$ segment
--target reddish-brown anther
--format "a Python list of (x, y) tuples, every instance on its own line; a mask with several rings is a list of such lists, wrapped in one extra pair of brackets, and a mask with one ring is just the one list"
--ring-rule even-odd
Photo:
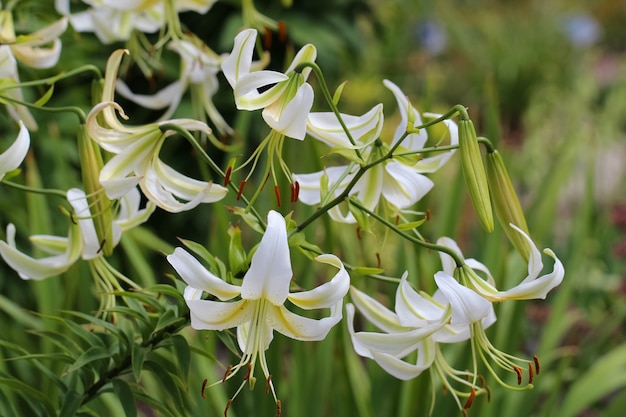
[(228, 185), (230, 182), (232, 171), (232, 166), (229, 166), (226, 171), (225, 173), (224, 180), (224, 186), (228, 186)]
[(275, 197), (276, 195), (277, 204), (280, 208), (281, 205), (281, 199), (280, 190), (278, 186), (279, 185), (275, 185), (274, 187)]
[(272, 376), (270, 375), (269, 374), (266, 380), (265, 391), (266, 396), (268, 394), (271, 386)]
[(377, 267), (380, 268), (381, 266), (381, 258), (379, 253), (377, 251), (376, 255), (377, 261)]
[(232, 370), (233, 366), (232, 365), (228, 365), (228, 366), (223, 377), (222, 382), (222, 383), (226, 381), (226, 380), (230, 374)]
[(521, 385), (523, 376), (523, 372), (521, 368), (516, 366), (515, 365), (514, 369), (517, 374), (518, 384), (519, 385)]
[(529, 384), (532, 384), (534, 377), (534, 375), (533, 364), (529, 362), (528, 366), (529, 370)]
[(204, 399), (206, 399), (205, 391), (207, 384), (208, 380), (206, 379), (204, 379), (202, 384), (201, 391), (201, 397)]
[(240, 200), (243, 192), (243, 190), (246, 184), (246, 181), (244, 180), (243, 179), (240, 183), (237, 195), (236, 200)]
[(224, 417), (228, 417), (228, 411), (233, 401), (232, 399), (229, 399), (225, 408), (224, 413)]
[(271, 48), (272, 42), (272, 33), (270, 29), (266, 27), (265, 28), (264, 33), (264, 37), (263, 44), (265, 49), (268, 50)]
[(465, 409), (469, 409), (471, 406), (473, 402), (476, 395), (476, 392), (474, 387), (472, 387), (471, 390), (470, 394), (463, 408)]
[(277, 411), (276, 412), (276, 416), (274, 417), (279, 417), (281, 413), (282, 408), (281, 401), (277, 399), (276, 402)]
[(249, 380), (251, 376), (252, 371), (252, 367), (251, 364), (248, 363), (247, 368), (247, 372), (243, 379), (245, 381)]
[(539, 360), (537, 356), (538, 355), (533, 355), (533, 359), (535, 366), (536, 374), (539, 375), (540, 373), (540, 365)]
[(297, 201), (299, 197), (300, 186), (298, 181), (295, 181), (293, 185), (293, 191), (292, 202), (297, 202)]
[(278, 24), (278, 33), (280, 42), (283, 43), (286, 41), (287, 37), (287, 30), (286, 23), (283, 21), (279, 21)]

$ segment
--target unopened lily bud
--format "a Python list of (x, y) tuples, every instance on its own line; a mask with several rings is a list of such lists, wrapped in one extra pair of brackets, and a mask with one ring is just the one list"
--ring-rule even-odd
[(80, 125), (77, 135), (82, 174), (83, 185), (92, 216), (97, 236), (102, 246), (102, 251), (105, 256), (111, 255), (113, 251), (113, 235), (112, 228), (113, 216), (111, 210), (111, 202), (107, 197), (105, 192), (99, 180), (100, 172), (103, 166), (102, 156), (100, 149), (88, 134), (85, 125)]
[(234, 226), (230, 225), (227, 232), (230, 237), (230, 241), (228, 251), (228, 255), (230, 271), (235, 275), (247, 269), (246, 255), (241, 238), (241, 229), (236, 225)]
[(512, 184), (501, 156), (496, 149), (492, 152), (488, 153), (486, 163), (487, 177), (495, 211), (498, 220), (504, 229), (509, 240), (526, 261), (528, 261), (531, 249), (527, 239), (509, 225), (513, 224), (527, 234), (529, 234), (525, 217), (515, 189)]
[(459, 149), (461, 157), (461, 166), (472, 204), (483, 227), (487, 232), (492, 232), (494, 228), (494, 223), (488, 185), (485, 170), (482, 159), (476, 134), (472, 121), (468, 119), (462, 119), (459, 124)]

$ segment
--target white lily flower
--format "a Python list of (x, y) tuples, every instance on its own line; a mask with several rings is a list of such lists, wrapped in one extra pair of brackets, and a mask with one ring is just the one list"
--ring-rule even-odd
[(168, 44), (168, 48), (178, 53), (181, 58), (181, 73), (179, 79), (153, 95), (134, 94), (123, 81), (117, 79), (116, 88), (117, 92), (126, 98), (146, 108), (157, 110), (168, 108), (158, 120), (165, 120), (171, 117), (176, 110), (185, 92), (189, 90), (196, 101), (200, 102), (209, 118), (220, 133), (231, 135), (233, 131), (223, 118), (213, 103), (211, 99), (219, 87), (217, 75), (221, 69), (220, 66), (223, 58), (215, 53), (199, 40), (195, 43), (188, 40), (173, 40)]
[(16, 139), (13, 143), (7, 150), (0, 154), (0, 180), (2, 180), (7, 173), (16, 169), (21, 165), (27, 154), (30, 146), (30, 136), (28, 130), (23, 122), (19, 121), (20, 130)]
[(71, 13), (69, 0), (55, 0), (56, 10), (61, 14), (68, 17), (74, 29), (78, 32), (93, 32), (101, 42), (106, 44), (118, 41), (128, 40), (133, 30), (148, 33), (156, 32), (164, 25), (164, 7), (161, 1), (129, 0), (123, 2), (112, 0), (82, 0), (91, 7), (86, 10), (76, 13)]
[[(502, 291), (497, 289), (495, 280), (487, 267), (475, 259), (465, 259), (467, 280), (464, 284), (489, 301), (495, 302), (510, 300), (545, 299), (549, 291), (558, 286), (564, 278), (564, 266), (551, 249), (543, 249), (545, 253), (555, 260), (552, 272), (539, 276), (543, 268), (541, 254), (534, 243), (527, 234), (516, 226), (510, 225), (526, 239), (530, 247), (530, 253), (528, 267), (528, 275), (516, 286), (508, 290)], [(449, 255), (441, 253), (441, 258), (445, 273), (452, 274), (456, 266)], [(452, 249), (462, 256), (462, 252), (456, 243), (452, 239), (444, 237), (439, 239), (437, 243)], [(483, 273), (485, 278), (481, 277), (476, 271)]]
[[(290, 66), (284, 73), (266, 70), (251, 72), (253, 55), (257, 34), (256, 29), (248, 29), (241, 32), (236, 36), (232, 53), (222, 63), (223, 72), (234, 91), (236, 107), (241, 110), (252, 110), (263, 109), (262, 115), (266, 123), (273, 129), (291, 138), (303, 140), (306, 134), (306, 121), (313, 102), (313, 89), (306, 81), (311, 69), (306, 67), (300, 72), (295, 71), (296, 67), (302, 63), (315, 61), (317, 52), (313, 45), (307, 44), (299, 50)], [(258, 90), (264, 88), (271, 86), (262, 92)]]
[[(369, 209), (373, 211), (382, 199), (395, 210), (402, 211), (412, 206), (433, 188), (433, 182), (423, 174), (434, 172), (446, 163), (455, 151), (451, 150), (415, 162), (407, 158), (396, 158), (387, 160), (368, 170), (358, 181), (349, 194), (356, 196)], [(334, 147), (349, 149), (364, 149), (363, 159), (367, 160), (382, 156), (386, 147), (367, 148), (381, 133), (383, 122), (382, 105), (378, 105), (360, 117), (342, 114), (342, 118), (356, 145), (351, 144), (341, 125), (333, 113), (313, 113), (308, 117), (307, 131), (315, 138)], [(320, 204), (322, 199), (321, 190), (322, 177), (326, 176), (328, 180), (328, 187), (334, 191), (333, 197), (341, 194), (352, 180), (358, 169), (358, 165), (352, 164), (347, 166), (331, 167), (319, 172), (310, 174), (293, 174), (294, 179), (299, 182), (301, 202), (311, 205)], [(409, 110), (415, 127), (422, 124), (420, 115), (410, 104), (399, 88), (389, 81), (385, 80), (384, 85), (391, 90), (396, 98), (401, 114), (401, 121), (396, 129), (390, 145), (395, 145), (402, 137), (408, 128)], [(428, 138), (425, 131), (408, 134), (400, 146), (398, 152), (419, 152), (424, 146)], [(335, 221), (349, 223), (357, 222), (352, 213), (343, 214), (336, 205), (328, 212)], [(458, 129), (454, 122), (447, 120), (444, 122), (449, 132), (451, 146), (458, 143)], [(440, 117), (432, 113), (431, 117)]]
[[(466, 294), (472, 299), (466, 303), (478, 305), (483, 302), (480, 313), (469, 313), (458, 306), (456, 296), (443, 286), (432, 297), (415, 291), (407, 281), (407, 275), (405, 271), (396, 292), (395, 313), (373, 298), (351, 286), (350, 293), (353, 304), (346, 305), (349, 332), (356, 352), (361, 356), (371, 358), (387, 372), (397, 378), (404, 380), (413, 379), (432, 366), (446, 388), (452, 393), (460, 408), (462, 408), (458, 397), (468, 397), (486, 392), (484, 388), (478, 387), (470, 372), (454, 370), (445, 360), (440, 351), (440, 343), (456, 343), (470, 338), (472, 319), (482, 320), (485, 326), (491, 325), (496, 319), (491, 304), (476, 294)], [(355, 306), (362, 315), (383, 332), (355, 331), (353, 323), (355, 310)], [(448, 377), (456, 384), (465, 385), (465, 390), (461, 391), (451, 384)], [(405, 358), (415, 353), (417, 357), (409, 362)], [(452, 302), (447, 296), (453, 297)]]
[[(249, 379), (252, 386), (254, 379), (254, 367), (258, 360), (276, 401), (276, 397), (264, 353), (272, 340), (274, 330), (295, 340), (316, 341), (324, 339), (332, 327), (342, 319), (342, 300), (349, 288), (349, 277), (342, 263), (335, 255), (327, 254), (318, 256), (315, 260), (335, 267), (339, 270), (330, 281), (312, 290), (292, 293), (289, 289), (292, 273), (285, 220), (278, 212), (270, 211), (268, 215), (268, 225), (240, 286), (227, 283), (204, 268), (200, 262), (182, 248), (178, 248), (166, 258), (188, 285), (184, 294), (191, 313), (191, 324), (193, 328), (203, 330), (223, 330), (236, 327), (238, 343), (243, 355), (239, 364), (229, 368), (223, 380), (231, 379), (240, 369), (248, 367), (249, 378), (245, 378), (243, 384)], [(291, 312), (283, 305), (287, 301), (304, 310), (330, 308), (330, 315), (318, 320), (301, 316)], [(200, 298), (203, 291), (221, 301), (213, 301)]]
[(162, 132), (159, 127), (166, 123), (175, 124), (187, 130), (211, 133), (210, 128), (204, 123), (191, 119), (175, 119), (139, 126), (126, 126), (120, 123), (114, 111), (115, 109), (123, 118), (127, 118), (121, 107), (113, 101), (114, 85), (121, 59), (125, 51), (119, 49), (110, 56), (107, 68), (103, 93), (103, 102), (95, 106), (87, 117), (86, 128), (90, 136), (104, 149), (114, 154), (113, 158), (106, 163), (100, 174), (100, 181), (109, 198), (114, 199), (121, 197), (138, 184), (146, 196), (158, 206), (170, 212), (178, 212), (192, 209), (202, 203), (208, 203), (221, 200), (227, 193), (226, 188), (216, 184), (191, 178), (180, 173), (159, 159), (160, 150), (166, 138), (175, 132), (170, 131)]
[[(67, 18), (62, 18), (43, 28), (29, 34), (16, 36), (13, 25), (12, 11), (2, 10), (0, 14), (0, 78), (7, 78), (16, 84), (20, 83), (17, 67), (17, 60), (27, 66), (40, 69), (53, 67), (57, 63), (60, 56), (62, 45), (59, 38), (67, 28)], [(37, 130), (37, 124), (27, 108), (18, 104), (7, 104), (7, 108), (12, 118), (17, 121), (22, 120), (30, 131)], [(14, 88), (10, 86), (2, 93), (15, 100), (23, 101), (24, 97), (20, 88)]]
[[(82, 190), (74, 188), (67, 191), (67, 199), (74, 211), (74, 217), (67, 237), (63, 237), (47, 235), (34, 235), (29, 238), (34, 245), (51, 256), (36, 259), (18, 250), (15, 243), (16, 228), (12, 223), (7, 226), (7, 241), (0, 241), (0, 254), (6, 263), (17, 272), (21, 278), (39, 280), (63, 273), (81, 258), (88, 261), (103, 257), (100, 250), (101, 244), (98, 240), (95, 227), (85, 194)], [(138, 189), (134, 189), (120, 200), (120, 208), (117, 219), (112, 222), (112, 235), (113, 247), (118, 244), (123, 232), (146, 221), (154, 210), (154, 205), (149, 204), (143, 209), (139, 209), (140, 197)]]

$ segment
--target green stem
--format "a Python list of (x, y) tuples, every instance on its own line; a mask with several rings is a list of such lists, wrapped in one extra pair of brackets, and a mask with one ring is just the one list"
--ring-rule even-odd
[(395, 154), (394, 156), (397, 157), (409, 156), (413, 155), (433, 152), (453, 150), (457, 149), (460, 147), (457, 145), (448, 145), (444, 146), (437, 146), (426, 148), (424, 148), (420, 150), (405, 152)]
[(44, 111), (51, 112), (51, 113), (68, 112), (74, 113), (78, 117), (80, 124), (85, 124), (86, 120), (86, 116), (82, 109), (76, 106), (49, 107), (35, 105), (35, 104), (19, 100), (13, 98), (8, 96), (0, 95), (0, 101), (5, 101), (31, 108)]
[(59, 196), (66, 199), (66, 192), (61, 190), (55, 189), (45, 189), (35, 188), (5, 180), (4, 179), (1, 183), (11, 187), (17, 189), (24, 191), (38, 194)]
[(465, 120), (469, 119), (467, 112), (464, 106), (460, 105), (455, 105), (452, 109), (447, 112), (439, 117), (414, 128), (411, 131), (407, 130), (404, 134), (392, 147), (390, 152), (393, 153), (401, 144), (406, 137), (410, 134), (437, 124), (449, 119), (457, 113), (461, 116), (461, 119)]
[[(177, 124), (170, 123), (166, 123), (159, 126), (160, 130), (164, 133), (169, 130), (177, 132), (185, 138), (189, 142), (202, 158), (210, 167), (213, 171), (223, 178), (225, 178), (225, 173), (213, 160), (206, 152), (191, 133)], [(265, 221), (261, 215), (251, 206), (247, 197), (242, 194), (241, 199), (250, 209), (252, 213), (263, 227), (265, 227)], [(228, 187), (232, 189), (235, 193), (239, 192), (238, 188), (234, 183), (229, 182)]]
[(484, 145), (488, 153), (492, 153), (496, 150), (494, 145), (493, 144), (488, 138), (484, 137), (478, 137), (477, 140), (480, 143)]
[(396, 227), (395, 225), (376, 213), (363, 205), (357, 199), (350, 199), (350, 204), (351, 204), (370, 215), (395, 233), (407, 240), (420, 246), (425, 248), (448, 254), (453, 258), (457, 266), (460, 267), (464, 265), (464, 259), (455, 251), (447, 247), (427, 242), (416, 237), (408, 234)]
[(49, 85), (61, 80), (67, 78), (77, 75), (84, 72), (94, 72), (96, 76), (99, 80), (103, 78), (102, 74), (99, 68), (92, 64), (88, 64), (80, 67), (67, 72), (62, 72), (54, 76), (37, 80), (25, 82), (21, 82), (13, 85), (3, 86), (3, 89), (9, 89), (42, 85)]
[[(306, 62), (299, 65), (295, 68), (295, 71), (301, 71), (303, 68), (310, 67), (315, 74), (320, 84), (320, 87), (325, 98), (340, 124), (352, 146), (357, 146), (356, 142), (352, 136), (343, 119), (338, 109), (333, 100), (322, 72), (319, 66), (313, 62)], [(353, 149), (360, 160), (363, 159), (359, 149)]]

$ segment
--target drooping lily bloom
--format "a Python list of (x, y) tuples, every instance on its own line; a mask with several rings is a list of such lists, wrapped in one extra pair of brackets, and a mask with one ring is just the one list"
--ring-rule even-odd
[(23, 122), (19, 121), (20, 130), (16, 139), (4, 152), (0, 154), (0, 180), (2, 180), (7, 173), (16, 169), (19, 167), (25, 158), (30, 146), (30, 136), (28, 130)]
[[(252, 259), (250, 266), (243, 279), (241, 286), (230, 284), (205, 269), (200, 262), (182, 248), (177, 248), (167, 259), (188, 286), (185, 290), (184, 295), (191, 312), (191, 326), (200, 330), (222, 330), (236, 327), (238, 344), (243, 354), (240, 363), (229, 368), (223, 380), (231, 379), (240, 369), (250, 368), (247, 372), (253, 382), (255, 365), (258, 361), (277, 402), (265, 356), (275, 330), (290, 338), (305, 341), (316, 341), (324, 339), (332, 327), (342, 319), (342, 300), (349, 288), (349, 277), (341, 262), (335, 255), (327, 254), (318, 256), (316, 260), (340, 269), (335, 276), (328, 282), (312, 290), (297, 292), (289, 292), (292, 273), (285, 220), (278, 212), (270, 211), (268, 215), (268, 226)], [(301, 316), (289, 311), (284, 304), (288, 301), (303, 310), (330, 309), (330, 315), (319, 320)], [(216, 297), (220, 301), (203, 299), (203, 293)]]
[[(49, 68), (57, 64), (60, 55), (62, 46), (59, 36), (65, 32), (67, 25), (67, 18), (62, 18), (47, 26), (29, 34), (17, 36), (14, 30), (12, 12), (8, 10), (0, 10), (0, 78), (5, 78), (17, 84), (20, 82), (17, 66), (17, 61), (32, 68)], [(27, 108), (18, 104), (7, 103), (7, 108), (12, 118), (17, 121), (22, 120), (28, 129), (32, 131), (37, 130), (37, 124)], [(0, 93), (18, 101), (23, 101), (24, 99), (21, 89), (7, 85), (5, 90), (0, 84)]]
[(165, 120), (171, 117), (176, 110), (183, 96), (188, 89), (195, 99), (191, 101), (200, 103), (211, 121), (221, 134), (232, 134), (232, 129), (223, 118), (213, 103), (211, 99), (218, 89), (219, 85), (217, 75), (221, 69), (220, 66), (223, 58), (211, 50), (197, 38), (194, 43), (190, 40), (172, 40), (167, 47), (179, 54), (181, 58), (181, 71), (179, 79), (153, 95), (134, 94), (123, 81), (118, 80), (116, 86), (117, 92), (124, 97), (137, 103), (146, 108), (158, 110), (168, 108), (159, 120)]
[(234, 91), (235, 104), (239, 110), (252, 110), (263, 109), (262, 115), (266, 123), (274, 130), (291, 138), (303, 140), (306, 134), (306, 120), (312, 105), (314, 96), (313, 89), (306, 81), (310, 72), (310, 68), (305, 68), (296, 73), (296, 67), (305, 62), (314, 62), (316, 58), (316, 49), (312, 44), (307, 44), (299, 50), (291, 64), (284, 73), (269, 70), (251, 71), (253, 54), (257, 35), (256, 29), (248, 29), (241, 32), (236, 36), (232, 53), (222, 62), (222, 69), (225, 76)]
[[(485, 328), (496, 322), (492, 305), (468, 289), (464, 296), (469, 298), (460, 305), (456, 291), (451, 291), (442, 272), (438, 272), (435, 276), (439, 289), (432, 297), (414, 290), (407, 280), (408, 273), (404, 273), (396, 292), (395, 311), (391, 311), (377, 300), (353, 287), (349, 291), (353, 303), (346, 306), (349, 332), (355, 351), (361, 356), (373, 359), (377, 363), (388, 373), (402, 380), (413, 379), (431, 367), (435, 368), (434, 373), (439, 376), (445, 388), (451, 392), (460, 408), (463, 408), (458, 398), (485, 393), (485, 389), (477, 385), (475, 376), (469, 372), (455, 370), (446, 362), (440, 350), (440, 344), (461, 342), (470, 338), (471, 332), (471, 324), (475, 321), (480, 321)], [(355, 331), (354, 324), (355, 307), (362, 315), (382, 332), (362, 331)], [(470, 303), (477, 309), (470, 311), (462, 307)], [(406, 358), (416, 354), (415, 358), (410, 361)], [(459, 385), (465, 388), (460, 390)]]
[[(361, 149), (363, 160), (370, 161), (383, 156), (390, 147), (403, 140), (395, 153), (400, 154), (418, 153), (423, 149), (428, 138), (425, 130), (405, 135), (409, 120), (413, 120), (413, 128), (422, 124), (421, 117), (418, 111), (410, 105), (407, 98), (395, 84), (385, 80), (384, 84), (395, 95), (401, 115), (401, 120), (396, 129), (390, 145), (370, 146), (381, 132), (383, 123), (382, 105), (378, 105), (362, 116), (342, 115), (344, 123), (350, 132), (355, 145), (350, 142), (340, 123), (333, 113), (312, 113), (308, 118), (307, 131), (310, 135), (334, 148)], [(433, 182), (423, 174), (434, 172), (446, 163), (455, 151), (449, 150), (418, 160), (414, 157), (398, 157), (387, 160), (369, 169), (358, 181), (349, 193), (358, 198), (368, 209), (374, 210), (382, 200), (391, 207), (392, 211), (401, 211), (415, 204), (433, 187)], [(292, 175), (300, 187), (300, 200), (306, 204), (317, 205), (322, 201), (322, 177), (327, 178), (328, 188), (333, 191), (332, 197), (341, 194), (353, 179), (359, 167), (355, 163), (345, 166), (329, 167), (317, 173)], [(329, 213), (335, 221), (353, 223), (357, 221), (350, 212), (343, 214), (336, 205)], [(454, 122), (447, 120), (444, 122), (449, 132), (449, 145), (458, 144), (458, 129)], [(432, 114), (435, 118), (440, 116)]]
[(122, 109), (114, 100), (114, 86), (120, 62), (125, 51), (119, 50), (113, 53), (108, 61), (102, 98), (104, 100), (92, 109), (87, 118), (86, 127), (89, 134), (102, 148), (114, 154), (113, 158), (106, 163), (100, 174), (100, 181), (106, 192), (108, 197), (114, 199), (124, 195), (138, 184), (146, 196), (158, 206), (170, 212), (178, 212), (191, 209), (200, 204), (218, 201), (226, 195), (227, 189), (219, 185), (191, 178), (182, 174), (160, 160), (159, 153), (166, 138), (175, 132), (170, 131), (164, 132), (159, 128), (165, 123), (175, 124), (187, 130), (210, 133), (210, 128), (204, 123), (191, 119), (175, 119), (139, 126), (126, 126), (120, 123), (116, 116), (115, 109), (123, 118), (127, 118)]
[[(103, 257), (100, 250), (102, 243), (98, 239), (95, 227), (85, 194), (82, 190), (74, 188), (67, 191), (67, 199), (73, 209), (72, 221), (67, 238), (63, 237), (47, 235), (34, 235), (30, 237), (31, 242), (39, 249), (51, 255), (46, 257), (37, 259), (18, 250), (15, 241), (16, 228), (12, 223), (7, 226), (7, 241), (0, 241), (0, 254), (6, 263), (17, 272), (21, 278), (39, 280), (63, 273), (81, 258), (88, 261)], [(140, 209), (140, 194), (137, 189), (133, 189), (121, 199), (117, 219), (113, 221), (111, 238), (114, 246), (118, 244), (123, 232), (139, 225), (146, 221), (154, 210), (154, 205), (149, 203), (145, 208)]]
[[(166, 20), (166, 9), (163, 0), (152, 1), (136, 0), (119, 1), (115, 0), (82, 0), (91, 7), (81, 12), (71, 13), (69, 0), (55, 0), (56, 10), (64, 16), (68, 16), (73, 27), (78, 32), (93, 32), (101, 42), (107, 44), (115, 42), (128, 40), (134, 30), (146, 33), (153, 33), (162, 28)], [(177, 0), (172, 2), (177, 12), (194, 11), (203, 14), (209, 10), (216, 0)]]
[[(520, 228), (510, 225), (527, 240), (530, 248), (528, 275), (520, 284), (506, 291), (499, 291), (496, 286), (496, 282), (489, 270), (485, 265), (474, 259), (465, 259), (462, 266), (458, 267), (448, 254), (440, 252), (443, 269), (442, 275), (446, 277), (444, 284), (448, 287), (449, 292), (456, 295), (452, 297), (459, 308), (474, 312), (479, 304), (474, 297), (467, 297), (468, 291), (478, 296), (483, 300), (490, 303), (508, 300), (545, 299), (548, 292), (560, 284), (564, 276), (564, 269), (562, 263), (549, 248), (543, 251), (554, 259), (553, 271), (540, 277), (543, 266), (540, 253), (530, 238)], [(513, 386), (496, 377), (497, 381), (503, 386), (514, 389), (525, 389), (531, 387), (534, 375), (539, 372), (539, 359), (534, 355), (532, 360), (525, 359), (500, 351), (491, 343), (484, 330), (484, 325), (476, 319), (472, 324), (472, 347), (480, 351), (480, 355), (485, 365), (493, 375), (497, 375), (492, 364), (517, 376), (517, 386), (522, 385), (524, 370), (527, 369), (528, 379), (527, 385), (520, 387)], [(462, 259), (462, 253), (456, 242), (449, 238), (440, 238), (437, 243), (454, 250)]]
[[(516, 286), (508, 290), (502, 291), (497, 289), (495, 280), (487, 267), (475, 259), (465, 259), (467, 282), (463, 283), (480, 295), (491, 302), (497, 302), (509, 300), (545, 299), (548, 293), (562, 282), (565, 273), (563, 265), (551, 249), (543, 249), (545, 253), (555, 260), (552, 272), (539, 276), (543, 268), (540, 252), (529, 236), (516, 226), (510, 225), (526, 239), (530, 247), (530, 253), (528, 267), (528, 275)], [(456, 266), (449, 255), (440, 253), (444, 271), (452, 275)], [(462, 257), (462, 252), (456, 243), (452, 239), (444, 237), (439, 239), (437, 243), (455, 250)], [(477, 272), (481, 272), (485, 278), (480, 276)]]

